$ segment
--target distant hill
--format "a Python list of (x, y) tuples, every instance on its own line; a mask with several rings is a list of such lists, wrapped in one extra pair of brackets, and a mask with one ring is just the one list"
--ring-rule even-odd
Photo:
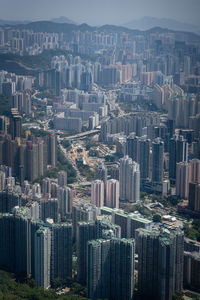
[(76, 30), (84, 31), (86, 30), (91, 31), (99, 29), (105, 30), (109, 32), (113, 31), (115, 32), (126, 31), (130, 33), (135, 34), (139, 33), (139, 31), (146, 31), (151, 29), (156, 30), (162, 32), (166, 32), (167, 30), (172, 31), (177, 31), (194, 33), (200, 35), (200, 26), (197, 26), (180, 22), (170, 19), (165, 19), (150, 17), (144, 17), (140, 19), (131, 21), (124, 24), (120, 26), (114, 25), (104, 25), (99, 27), (97, 26), (90, 26), (86, 24), (78, 24), (72, 20), (66, 17), (62, 16), (61, 17), (43, 21), (34, 21), (22, 20), (24, 21), (16, 20), (4, 20), (0, 19), (0, 26), (4, 26), (9, 25), (14, 27), (30, 29), (34, 31), (53, 32), (70, 32)]
[(91, 29), (93, 28), (86, 24), (78, 25), (67, 23), (57, 23), (50, 21), (35, 21), (37, 22), (32, 22), (28, 24), (20, 24), (16, 26), (20, 29), (22, 28), (25, 29), (29, 29), (34, 31), (35, 32), (45, 32), (49, 33), (53, 32), (58, 33), (64, 32), (69, 33), (73, 31), (74, 30), (93, 30)]
[(88, 31), (94, 31), (115, 32), (117, 33), (122, 32), (126, 32), (132, 36), (140, 34), (143, 35), (149, 34), (149, 32), (160, 33), (173, 32), (175, 33), (175, 37), (179, 40), (181, 35), (181, 39), (186, 39), (192, 41), (199, 41), (200, 39), (200, 35), (198, 35), (192, 32), (175, 30), (164, 28), (157, 26), (147, 30), (132, 29), (125, 27), (121, 26), (109, 25), (104, 25), (100, 27), (93, 27), (86, 24), (85, 23), (80, 25), (71, 24), (65, 23), (57, 23), (49, 21), (36, 21), (38, 22), (34, 22), (27, 24), (21, 24), (13, 26), (13, 27), (21, 29), (27, 29), (35, 31), (33, 32), (62, 33), (67, 33), (68, 39), (70, 40), (73, 31), (77, 31), (78, 30), (83, 32)]
[(200, 26), (196, 26), (191, 24), (188, 24), (176, 21), (172, 19), (160, 18), (148, 17), (144, 17), (142, 18), (137, 20), (133, 20), (122, 25), (124, 26), (131, 29), (147, 30), (153, 28), (153, 27), (157, 27), (166, 28), (171, 30), (180, 31), (194, 32), (195, 33), (200, 34)]
[(62, 16), (60, 17), (51, 19), (50, 21), (56, 23), (64, 23), (73, 24), (77, 25), (77, 23), (70, 19), (64, 16)]

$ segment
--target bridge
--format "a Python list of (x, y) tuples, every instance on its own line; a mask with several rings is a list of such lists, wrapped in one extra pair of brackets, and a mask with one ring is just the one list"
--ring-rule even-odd
[(100, 133), (100, 129), (93, 129), (95, 130), (86, 131), (72, 136), (64, 137), (63, 140), (71, 140), (84, 138), (84, 137)]

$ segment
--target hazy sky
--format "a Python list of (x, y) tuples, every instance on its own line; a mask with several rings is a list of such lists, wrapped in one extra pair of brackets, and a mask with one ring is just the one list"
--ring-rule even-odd
[(163, 18), (169, 18), (188, 23), (195, 24), (200, 26), (200, 0), (0, 0), (0, 18), (10, 20), (31, 20), (48, 19), (61, 16), (65, 16), (79, 23), (85, 22), (89, 24), (97, 25), (104, 24), (122, 24), (134, 19), (140, 18), (144, 16), (149, 16)]

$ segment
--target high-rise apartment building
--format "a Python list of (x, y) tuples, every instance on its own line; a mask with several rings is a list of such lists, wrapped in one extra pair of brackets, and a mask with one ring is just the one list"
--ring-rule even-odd
[(171, 300), (174, 291), (181, 291), (183, 287), (183, 258), (184, 236), (182, 231), (175, 231), (172, 233), (167, 233), (155, 231), (150, 231), (143, 229), (137, 229), (137, 237), (136, 241), (138, 253), (138, 290), (140, 295), (149, 299), (167, 300)]
[(0, 265), (3, 266), (7, 267), (9, 271), (15, 272), (15, 265), (16, 261), (15, 250), (15, 220), (13, 216), (9, 214), (0, 214)]
[(16, 206), (18, 206), (20, 202), (19, 195), (17, 193), (7, 190), (0, 192), (0, 213), (12, 213), (12, 209)]
[(158, 138), (154, 140), (154, 141), (152, 144), (152, 182), (157, 183), (162, 183), (163, 179), (163, 175), (164, 159), (164, 142), (160, 139)]
[(100, 164), (97, 164), (96, 169), (96, 179), (100, 180), (104, 182), (106, 185), (107, 175), (107, 170), (106, 166), (102, 163), (98, 163)]
[(15, 272), (19, 273), (23, 273), (30, 277), (31, 273), (31, 251), (33, 251), (33, 249), (31, 249), (31, 226), (30, 217), (28, 216), (24, 216), (19, 214), (15, 216), (15, 238), (12, 243), (15, 243), (15, 253), (16, 257), (15, 262)]
[(114, 179), (110, 179), (112, 180), (108, 180), (106, 184), (106, 198), (105, 205), (112, 208), (119, 208), (119, 181)]
[(188, 160), (188, 145), (187, 141), (182, 137), (184, 136), (176, 136), (176, 135), (170, 140), (169, 145), (169, 177), (171, 182), (174, 183), (175, 183), (176, 177), (176, 163), (183, 162), (187, 162)]
[(98, 239), (100, 240), (93, 240), (88, 242), (87, 255), (87, 297), (91, 299), (99, 299), (99, 298), (103, 299), (110, 298), (110, 277), (111, 279), (110, 270), (110, 240), (104, 240)]
[(110, 173), (111, 179), (114, 179), (119, 180), (119, 169), (120, 169), (118, 164), (115, 165), (110, 168)]
[(191, 182), (200, 183), (200, 160), (198, 159), (193, 159), (189, 162), (191, 166)]
[(73, 201), (74, 195), (74, 191), (68, 187), (60, 187), (58, 190), (58, 207), (59, 213), (61, 217), (61, 218), (65, 218), (68, 214), (71, 214), (72, 210)]
[(36, 144), (34, 144), (30, 141), (28, 141), (27, 144), (27, 178), (28, 180), (32, 181), (37, 178), (38, 178), (38, 145)]
[(42, 139), (38, 139), (37, 141), (38, 151), (38, 177), (40, 177), (44, 175), (46, 168), (45, 150), (45, 145), (43, 140)]
[[(189, 163), (177, 163), (176, 172), (176, 194), (179, 196), (184, 199), (188, 199), (189, 191), (189, 183), (193, 183), (198, 185), (200, 182), (200, 160), (196, 159), (192, 159)], [(190, 192), (190, 204), (193, 206), (195, 199), (191, 200), (191, 197), (195, 197), (193, 196), (195, 195), (191, 196), (194, 191), (193, 186), (192, 184), (191, 185)], [(198, 198), (199, 197), (195, 198), (198, 199)]]
[(139, 201), (140, 199), (140, 168), (138, 163), (137, 163), (127, 156), (123, 157), (125, 158), (120, 159), (120, 181), (119, 179), (120, 187), (120, 200), (124, 201), (135, 202)]
[(33, 220), (31, 217), (31, 212), (29, 208), (25, 207), (20, 207), (14, 209), (14, 215), (6, 213), (7, 214), (0, 214), (0, 264), (12, 272), (21, 273), (31, 276), (36, 280), (36, 284), (45, 288), (49, 287), (53, 279), (58, 278), (65, 279), (71, 277), (72, 273), (72, 225), (68, 223), (54, 224), (52, 219), (47, 219), (46, 223), (39, 220)]
[(62, 171), (58, 172), (58, 185), (62, 187), (66, 186), (67, 184), (67, 172), (65, 171)]
[(54, 134), (50, 134), (48, 137), (48, 147), (49, 145), (48, 152), (48, 162), (52, 167), (56, 166), (57, 162), (57, 142), (56, 135)]
[(100, 180), (96, 180), (91, 183), (91, 203), (97, 207), (100, 207), (104, 206), (104, 182)]
[(191, 182), (189, 184), (189, 194), (188, 198), (189, 202), (189, 207), (191, 210), (200, 212), (200, 185), (199, 183)]
[(84, 72), (82, 72), (81, 77), (81, 82), (80, 84), (81, 90), (87, 91), (91, 91), (92, 89), (93, 78), (92, 73), (90, 69), (88, 69)]
[(10, 136), (6, 135), (1, 135), (0, 147), (2, 151), (2, 155), (0, 155), (0, 164), (6, 165), (12, 168), (12, 174), (19, 177), (21, 183), (26, 179), (32, 181), (39, 177), (44, 175), (48, 163), (47, 158), (47, 146), (48, 138), (45, 137), (44, 139), (38, 138), (31, 136), (31, 140), (29, 139), (23, 139), (17, 138), (13, 141)]
[(114, 237), (121, 238), (121, 227), (112, 223), (104, 217), (100, 216), (98, 216), (96, 221), (84, 222), (78, 222), (77, 231), (77, 265), (78, 267), (77, 274), (79, 282), (84, 283), (86, 283), (87, 260), (87, 245), (88, 241), (99, 238), (108, 239)]
[(77, 268), (78, 266), (77, 273), (78, 281), (81, 283), (85, 284), (86, 283), (87, 257), (87, 245), (88, 241), (95, 239), (97, 234), (94, 220), (89, 222), (79, 222), (77, 226)]
[(176, 195), (184, 199), (186, 199), (188, 198), (189, 190), (189, 184), (191, 181), (191, 166), (189, 163), (183, 162), (179, 162), (181, 163), (177, 163), (176, 170)]
[(82, 205), (72, 206), (72, 215), (73, 233), (73, 240), (76, 240), (77, 226), (78, 222), (83, 221), (87, 221), (85, 222), (97, 220), (96, 219), (96, 217), (100, 215), (100, 209), (97, 207), (93, 205), (89, 204), (80, 204)]
[(200, 292), (200, 254), (197, 252), (184, 252), (184, 288)]
[(58, 199), (56, 198), (53, 198), (49, 199), (42, 199), (40, 202), (40, 218), (45, 222), (47, 218), (49, 218), (53, 219), (55, 223), (58, 222)]
[(14, 272), (26, 274), (28, 276), (32, 275), (35, 279), (35, 232), (39, 229), (40, 225), (36, 222), (32, 222), (30, 216), (25, 214), (22, 210), (13, 215), (8, 213), (4, 214), (0, 214), (0, 265), (6, 267), (9, 271)]
[(16, 108), (12, 108), (11, 110), (10, 127), (10, 131), (12, 139), (15, 139), (17, 137), (21, 137), (22, 133), (22, 118), (19, 114), (18, 110)]
[(135, 233), (136, 229), (141, 228), (149, 229), (150, 230), (152, 223), (152, 221), (142, 217), (138, 214), (134, 213), (129, 213), (129, 214), (124, 211), (120, 209), (115, 209), (107, 207), (102, 207), (101, 210), (101, 214), (104, 215), (108, 215), (111, 217), (112, 223), (117, 225), (121, 227), (121, 237), (124, 238), (135, 238)]
[(43, 198), (50, 198), (51, 196), (51, 179), (49, 178), (44, 178), (42, 182), (42, 194)]
[(34, 251), (35, 257), (34, 261), (35, 261), (35, 277), (36, 284), (37, 286), (41, 286), (46, 289), (46, 288), (50, 287), (50, 276), (51, 256), (51, 232), (49, 228), (45, 227), (40, 227), (35, 234), (35, 247)]
[(145, 180), (148, 178), (149, 178), (150, 158), (150, 140), (143, 137), (137, 137), (133, 134), (134, 135), (130, 135), (127, 139), (126, 148), (126, 152), (129, 157), (133, 159), (132, 160), (137, 162), (140, 166), (140, 176), (141, 180)]
[(134, 281), (134, 240), (120, 239), (114, 238), (110, 240), (97, 239), (99, 240), (93, 240), (88, 242), (87, 261), (87, 294), (88, 298), (95, 299), (114, 299), (118, 300), (129, 299), (133, 299)]
[(104, 182), (104, 199), (106, 196), (106, 190), (107, 174), (107, 168), (104, 163), (100, 162), (102, 163), (97, 164), (96, 168), (95, 169), (95, 173), (96, 173), (95, 175), (96, 179), (100, 180)]
[(55, 279), (56, 278), (64, 279), (69, 278), (72, 276), (72, 225), (67, 223), (62, 223), (60, 224), (54, 224), (50, 227), (51, 231), (51, 247), (52, 251), (51, 256), (51, 280)]
[(3, 191), (5, 189), (6, 177), (5, 172), (1, 171), (0, 172), (0, 191)]
[(29, 91), (17, 91), (12, 97), (12, 107), (17, 109), (20, 114), (30, 115), (31, 113), (31, 92)]

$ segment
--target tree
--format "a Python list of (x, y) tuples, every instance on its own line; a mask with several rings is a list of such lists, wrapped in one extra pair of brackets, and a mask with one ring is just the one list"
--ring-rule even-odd
[(63, 140), (62, 143), (63, 147), (67, 148), (66, 149), (70, 147), (71, 145), (70, 141), (66, 140)]
[(159, 214), (155, 214), (153, 217), (153, 222), (160, 222), (161, 220), (161, 216)]
[(10, 273), (0, 270), (0, 299), (21, 300), (25, 299), (30, 300), (69, 300), (80, 300), (85, 299), (86, 291), (84, 287), (77, 283), (73, 282), (73, 279), (69, 278), (64, 279), (55, 279), (54, 282), (55, 288), (60, 286), (66, 287), (70, 287), (70, 292), (66, 295), (57, 295), (54, 289), (45, 290), (41, 287), (36, 287), (34, 282), (31, 278), (30, 280), (25, 277), (24, 282), (17, 282), (14, 274)]
[(174, 293), (172, 297), (172, 300), (183, 300), (184, 298), (183, 297), (184, 295), (182, 291), (181, 292), (178, 291), (174, 292)]
[(108, 154), (110, 155), (106, 155), (105, 158), (105, 160), (108, 162), (114, 162), (116, 160), (115, 157), (115, 156)]

